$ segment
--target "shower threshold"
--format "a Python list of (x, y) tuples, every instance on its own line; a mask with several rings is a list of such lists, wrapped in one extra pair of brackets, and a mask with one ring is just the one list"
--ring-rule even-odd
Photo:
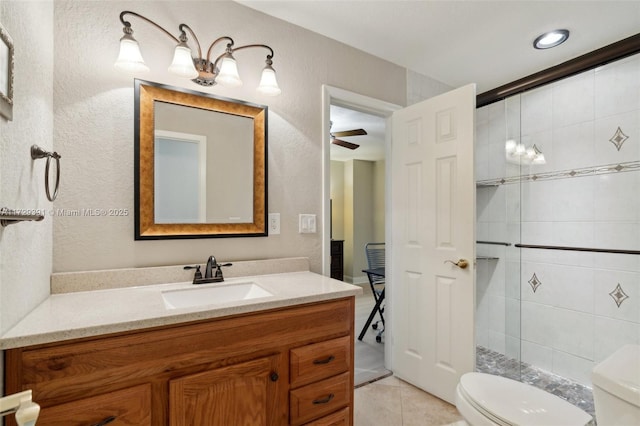
[(595, 425), (595, 411), (591, 388), (526, 363), (522, 362), (481, 346), (476, 346), (476, 371), (505, 377), (520, 381), (534, 386), (557, 396), (580, 408), (591, 415), (594, 419), (591, 424)]

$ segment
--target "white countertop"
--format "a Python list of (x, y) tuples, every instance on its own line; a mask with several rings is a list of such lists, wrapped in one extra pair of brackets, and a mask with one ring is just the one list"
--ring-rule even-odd
[[(292, 272), (290, 273), (250, 276), (227, 279), (222, 283), (206, 284), (195, 286), (190, 282), (150, 285), (103, 290), (85, 291), (51, 295), (16, 325), (0, 338), (0, 349), (6, 349), (152, 327), (233, 315), (353, 296), (362, 293), (362, 288), (311, 272)], [(252, 281), (274, 295), (272, 296), (242, 301), (185, 308), (172, 309), (166, 308), (162, 295), (162, 291), (199, 287), (225, 285)]]

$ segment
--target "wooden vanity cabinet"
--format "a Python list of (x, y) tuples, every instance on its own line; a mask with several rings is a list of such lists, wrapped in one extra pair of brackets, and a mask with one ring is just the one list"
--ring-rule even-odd
[[(92, 426), (96, 425), (125, 426), (309, 425), (352, 425), (353, 399), (354, 297), (222, 318), (14, 349), (5, 351), (5, 390), (8, 394), (32, 388), (34, 401), (42, 406), (38, 426)], [(12, 417), (8, 417), (7, 426), (16, 425)]]

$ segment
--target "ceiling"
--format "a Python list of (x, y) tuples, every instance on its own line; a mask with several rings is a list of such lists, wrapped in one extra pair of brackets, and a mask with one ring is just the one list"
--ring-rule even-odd
[(385, 119), (381, 117), (376, 116), (352, 110), (331, 104), (330, 111), (330, 117), (332, 124), (331, 131), (334, 132), (357, 129), (364, 129), (368, 135), (345, 137), (339, 137), (339, 139), (361, 145), (357, 149), (353, 150), (332, 144), (330, 155), (332, 161), (346, 161), (354, 159), (373, 161), (381, 160), (385, 158)]
[[(640, 0), (622, 1), (526, 1), (514, 0), (492, 1), (426, 1), (385, 0), (335, 1), (309, 0), (287, 1), (253, 0), (237, 0), (242, 4), (344, 43), (437, 80), (452, 87), (458, 87), (470, 83), (477, 83), (477, 92), (481, 93), (563, 62), (638, 33), (640, 29)], [(534, 50), (531, 43), (540, 33), (561, 27), (571, 31), (570, 39), (561, 46), (547, 50)], [(356, 137), (347, 140), (355, 142)]]

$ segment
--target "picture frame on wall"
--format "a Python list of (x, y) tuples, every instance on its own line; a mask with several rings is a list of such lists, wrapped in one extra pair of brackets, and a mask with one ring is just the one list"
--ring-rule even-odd
[(13, 41), (4, 27), (0, 23), (0, 115), (10, 121), (13, 117), (13, 97), (14, 65), (14, 48)]

